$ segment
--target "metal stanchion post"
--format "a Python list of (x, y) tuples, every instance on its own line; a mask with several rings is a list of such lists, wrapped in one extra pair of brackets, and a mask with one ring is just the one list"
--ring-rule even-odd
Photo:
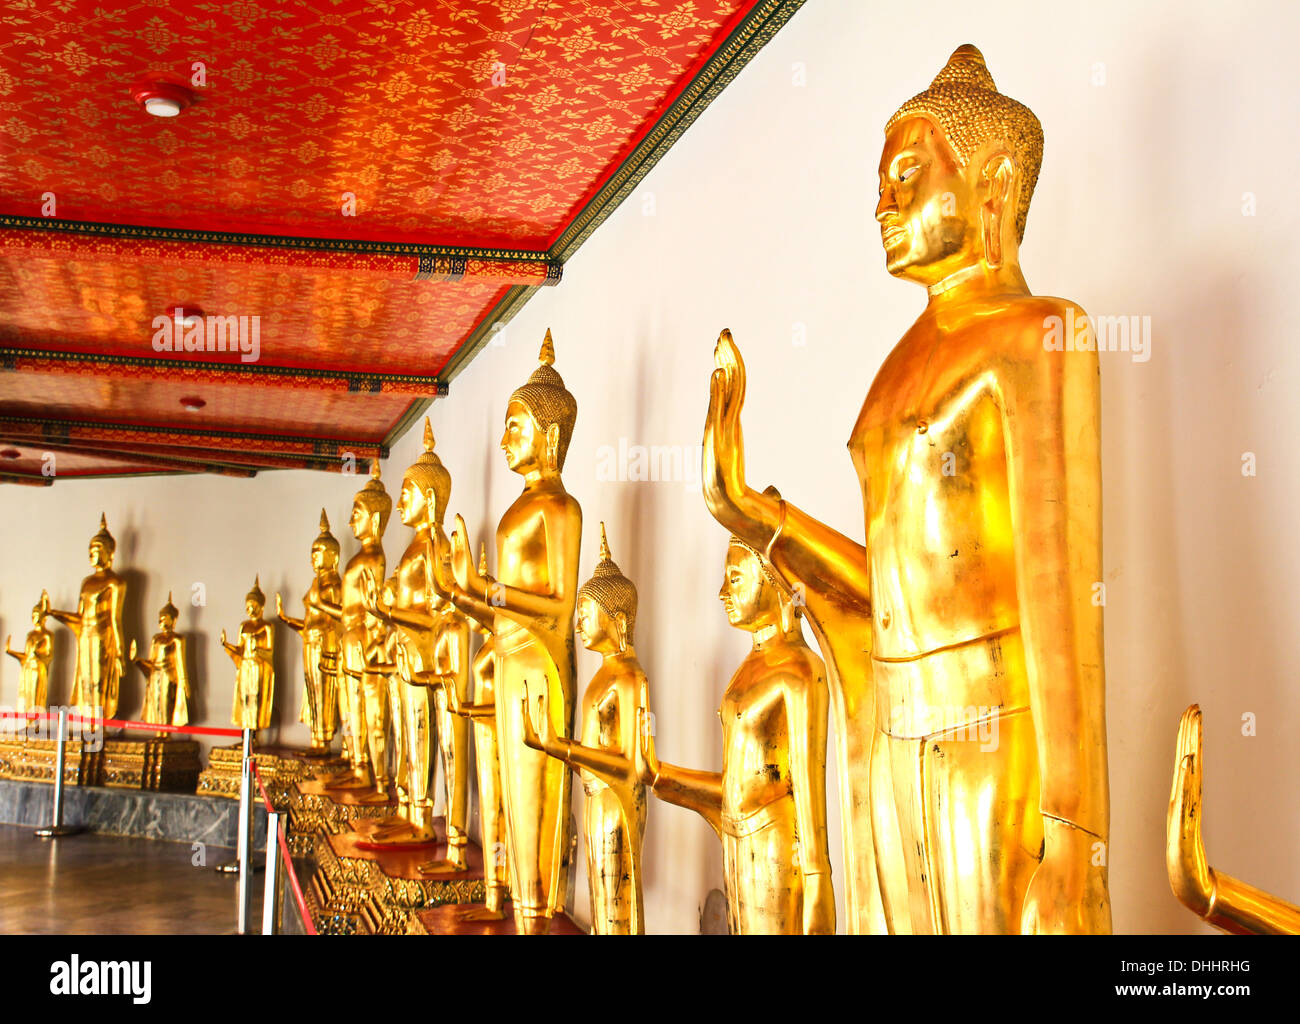
[(41, 838), (50, 838), (71, 835), (85, 831), (84, 826), (64, 826), (63, 821), (63, 797), (68, 708), (60, 706), (58, 718), (52, 824), (48, 827), (35, 830), (35, 836)]
[(241, 872), (241, 866), (247, 859), (247, 837), (248, 825), (251, 815), (251, 774), (250, 761), (252, 745), (252, 731), (245, 729), (243, 733), (241, 764), (239, 805), (236, 838), (236, 859), (216, 865), (215, 871), (226, 873), (234, 873)]
[(267, 935), (279, 934), (280, 915), (283, 896), (282, 886), (283, 876), (280, 865), (279, 846), (280, 814), (276, 812), (267, 812), (267, 839), (262, 921), (262, 934)]

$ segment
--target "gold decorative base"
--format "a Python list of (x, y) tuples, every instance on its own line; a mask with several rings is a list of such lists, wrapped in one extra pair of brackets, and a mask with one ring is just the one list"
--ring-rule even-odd
[[(481, 902), (485, 899), (481, 850), (471, 842), (466, 872), (430, 877), (420, 874), (419, 866), (431, 858), (430, 848), (371, 850), (359, 847), (376, 826), (372, 819), (357, 820), (357, 831), (330, 834), (322, 828), (315, 832), (313, 850), (316, 867), (310, 886), (322, 916), (321, 922), (355, 921), (355, 931), (368, 934), (406, 934), (412, 914), (435, 905)], [(433, 848), (432, 855), (445, 854), (445, 821), (440, 817), (433, 822), (442, 846)]]
[[(55, 779), (58, 744), (56, 740), (30, 737), (20, 733), (0, 733), (0, 777), (53, 783)], [(101, 784), (103, 761), (103, 750), (88, 749), (89, 745), (80, 740), (66, 740), (64, 770), (64, 785), (92, 786)]]
[(373, 790), (329, 790), (320, 779), (309, 779), (292, 784), (287, 791), (289, 845), (293, 855), (308, 857), (314, 854), (314, 838), (317, 832), (328, 834), (353, 831), (364, 821), (376, 821), (393, 814), (397, 806), (395, 790), (390, 787), (388, 801), (381, 803), (372, 802)]
[[(447, 905), (422, 909), (410, 915), (406, 935), (518, 935), (512, 912), (508, 903), (505, 918), (499, 921), (465, 920), (462, 915), (463, 908)], [(565, 914), (559, 913), (552, 918), (549, 935), (582, 935), (587, 933)]]
[(104, 741), (101, 784), (110, 787), (191, 793), (195, 792), (201, 768), (198, 741), (171, 737), (141, 739), (121, 737)]
[[(287, 804), (290, 790), (295, 782), (313, 778), (314, 765), (307, 760), (307, 751), (286, 747), (255, 747), (254, 751), (260, 776), (273, 804), (280, 808)], [(242, 748), (240, 744), (212, 747), (209, 753), (209, 765), (199, 776), (197, 791), (202, 794), (239, 799)]]

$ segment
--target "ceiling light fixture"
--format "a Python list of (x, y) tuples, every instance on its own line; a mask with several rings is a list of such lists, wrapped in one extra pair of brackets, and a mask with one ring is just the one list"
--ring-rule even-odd
[(188, 331), (203, 325), (205, 315), (202, 309), (197, 307), (185, 307), (177, 304), (169, 310), (170, 316), (183, 329)]
[(138, 83), (132, 89), (133, 99), (149, 114), (159, 117), (174, 117), (195, 102), (196, 94), (186, 87), (169, 81), (159, 80), (151, 80)]
[(205, 407), (206, 401), (198, 397), (192, 396), (180, 398), (180, 404), (188, 411), (195, 412)]
[(14, 448), (5, 448), (0, 451), (0, 458), (8, 460), (13, 460), (21, 458), (21, 452)]

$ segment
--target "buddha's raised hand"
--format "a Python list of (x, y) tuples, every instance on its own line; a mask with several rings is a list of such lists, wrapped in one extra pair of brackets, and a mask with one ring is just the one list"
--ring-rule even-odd
[(538, 697), (538, 725), (534, 724), (531, 710), (528, 705), (528, 699), (525, 695), (521, 700), (523, 738), (526, 745), (533, 749), (544, 751), (548, 751), (548, 742), (552, 739), (549, 718), (546, 711), (545, 697)]
[(635, 749), (635, 768), (638, 779), (644, 784), (653, 788), (660, 774), (660, 765), (656, 755), (652, 723), (654, 718), (646, 708), (638, 708), (636, 713), (637, 717), (637, 724), (636, 728), (638, 739)]
[(469, 544), (467, 528), (462, 516), (458, 513), (455, 517), (455, 523), (450, 537), (451, 547), (451, 570), (457, 585), (461, 590), (476, 597), (483, 591), (474, 585), (476, 576)]
[(1168, 810), (1166, 855), (1167, 871), (1172, 889), (1181, 902), (1202, 917), (1208, 912), (1213, 898), (1214, 883), (1208, 864), (1201, 831), (1202, 805), (1202, 711), (1195, 703), (1185, 711), (1180, 722), (1173, 782)]

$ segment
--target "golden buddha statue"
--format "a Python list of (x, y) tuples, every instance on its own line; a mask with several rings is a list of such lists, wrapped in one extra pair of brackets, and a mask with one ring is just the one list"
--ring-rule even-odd
[[(169, 592), (167, 603), (159, 610), (159, 632), (152, 636), (149, 659), (138, 659), (135, 640), (130, 643), (129, 658), (147, 678), (142, 719), (145, 723), (179, 726), (187, 725), (189, 721), (189, 706), (192, 695), (187, 669), (186, 645), (183, 637), (175, 632), (174, 627), (179, 613)], [(168, 733), (158, 733), (159, 737), (166, 737)]]
[(340, 603), (318, 596), (313, 605), (341, 623), (341, 685), (347, 688), (346, 706), (351, 720), (351, 732), (359, 750), (351, 771), (328, 781), (331, 788), (365, 788), (373, 785), (376, 795), (386, 798), (389, 784), (386, 732), (388, 715), (384, 674), (374, 669), (387, 636), (386, 622), (367, 610), (364, 587), (367, 576), (374, 583), (385, 578), (386, 561), (381, 541), (392, 509), (391, 500), (381, 481), (379, 460), (372, 460), (370, 478), (355, 496), (349, 526), (361, 546), (344, 568)]
[(432, 843), (435, 839), (430, 791), (433, 769), (433, 754), (438, 726), (433, 699), (436, 692), (418, 678), (433, 667), (441, 617), (434, 609), (441, 603), (433, 589), (434, 570), (429, 562), (433, 530), (440, 530), (451, 488), (450, 475), (436, 453), (431, 424), (426, 417), (423, 452), (405, 474), (396, 508), (403, 523), (415, 533), (384, 588), (382, 599), (367, 608), (391, 628), (389, 658), (396, 667), (389, 680), (397, 699), (390, 702), (390, 713), (398, 717), (394, 729), (399, 757), (398, 791), (399, 807), (397, 818), (371, 835), (375, 843)]
[(502, 445), (508, 467), (525, 478), (523, 491), (500, 520), (496, 533), (499, 582), (479, 573), (474, 564), (463, 519), (458, 515), (450, 545), (455, 588), (492, 606), (494, 624), (496, 719), (514, 915), (519, 934), (547, 934), (553, 915), (564, 908), (570, 829), (570, 770), (562, 763), (524, 743), (523, 706), (543, 697), (557, 736), (568, 738), (574, 703), (573, 622), (581, 531), (581, 508), (562, 486), (561, 472), (576, 418), (577, 404), (553, 366), (555, 349), (548, 330), (541, 351), (539, 368), (509, 399)]
[(1300, 907), (1278, 898), (1216, 870), (1209, 866), (1202, 837), (1203, 804), (1202, 797), (1202, 711), (1195, 703), (1184, 712), (1180, 723), (1171, 796), (1167, 816), (1166, 866), (1173, 893), (1181, 902), (1208, 923), (1227, 932), (1239, 934), (1300, 934)]
[(824, 664), (803, 640), (796, 597), (757, 550), (733, 536), (728, 549), (723, 583), (719, 593), (731, 625), (752, 633), (753, 647), (729, 682), (718, 711), (723, 731), (723, 768), (721, 772), (686, 769), (658, 761), (646, 709), (639, 711), (637, 772), (658, 798), (697, 811), (721, 839), (730, 933), (735, 934), (834, 934), (835, 912), (826, 830), (825, 761), (828, 698)]
[(72, 629), (76, 637), (77, 660), (71, 703), (80, 714), (111, 718), (116, 714), (121, 680), (125, 672), (126, 646), (122, 624), (122, 612), (125, 600), (126, 582), (111, 568), (116, 545), (102, 513), (100, 529), (90, 542), (89, 554), (93, 572), (82, 580), (76, 612), (48, 609), (48, 615)]
[[(321, 599), (336, 603), (341, 600), (342, 582), (338, 569), (341, 545), (331, 532), (326, 512), (322, 507), (320, 518), (320, 532), (310, 548), (311, 565), (315, 575), (304, 599), (304, 616), (300, 619), (285, 615), (280, 593), (275, 594), (278, 619), (299, 634), (302, 640), (305, 689), (300, 721), (310, 725), (310, 753), (324, 754), (329, 751), (346, 697), (338, 682), (339, 636), (337, 622), (316, 605)], [(351, 761), (356, 757), (345, 735), (344, 753)]]
[[(473, 727), (479, 799), (479, 814), (484, 865), (485, 903), (464, 907), (458, 916), (464, 921), (502, 920), (505, 916), (504, 906), (510, 889), (509, 860), (506, 851), (506, 836), (496, 722), (495, 679), (495, 652), (492, 629), (494, 614), (491, 604), (457, 591), (453, 580), (440, 576), (440, 586), (465, 617), (470, 628), (484, 640), (469, 666), (473, 686), (472, 703), (462, 701), (455, 686), (447, 686), (443, 689), (449, 711), (470, 721)], [(486, 578), (488, 571), (486, 545), (480, 544), (479, 576)]]
[(53, 639), (51, 632), (45, 626), (45, 619), (50, 613), (48, 593), (43, 591), (40, 601), (32, 608), (32, 629), (27, 633), (23, 650), (15, 651), (12, 647), (12, 634), (6, 638), (5, 652), (19, 662), (21, 670), (16, 711), (20, 714), (33, 710), (44, 710), (47, 706), (49, 670), (52, 657)]
[(534, 729), (529, 708), (524, 715), (525, 743), (565, 762), (578, 773), (584, 785), (589, 888), (593, 934), (643, 934), (645, 930), (642, 885), (642, 851), (646, 814), (645, 787), (637, 772), (638, 709), (648, 708), (648, 685), (633, 645), (637, 603), (637, 590), (611, 559), (603, 522), (600, 527), (600, 560), (592, 576), (577, 593), (577, 627), (584, 646), (602, 656), (602, 664), (583, 695), (581, 743), (553, 736), (549, 718), (539, 700), (538, 726)]
[(889, 273), (927, 287), (927, 307), (881, 365), (848, 442), (864, 500), (865, 548), (778, 497), (746, 485), (740, 417), (745, 388), (744, 365), (727, 331), (718, 340), (704, 444), (705, 498), (718, 521), (769, 558), (788, 584), (797, 588), (828, 664), (839, 748), (850, 930), (905, 932), (1109, 932), (1106, 854), (1109, 818), (1102, 645), (1098, 356), (1086, 337), (1066, 351), (1048, 344), (1052, 320), (1089, 324), (1073, 302), (1031, 295), (1019, 266), (1019, 247), (1042, 154), (1042, 130), (1031, 111), (998, 92), (977, 48), (959, 47), (928, 90), (904, 104), (886, 126), (877, 210)]
[(272, 625), (263, 618), (265, 598), (256, 577), (254, 586), (245, 597), (246, 618), (241, 624), (237, 643), (228, 642), (225, 629), (221, 629), (220, 642), (235, 663), (237, 670), (232, 712), (232, 723), (238, 728), (258, 731), (270, 727), (274, 692), (274, 665), (273, 660), (274, 638)]

